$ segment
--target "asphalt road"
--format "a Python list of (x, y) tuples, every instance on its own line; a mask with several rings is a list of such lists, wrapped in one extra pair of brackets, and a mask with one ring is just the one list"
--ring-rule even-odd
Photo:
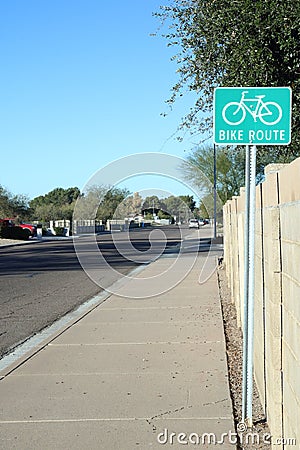
[[(11, 247), (0, 247), (0, 358), (13, 348), (75, 308), (103, 290), (89, 278), (79, 263), (72, 240), (46, 241)], [(117, 273), (128, 273), (140, 264), (146, 262), (147, 258), (134, 262), (135, 257), (131, 257), (135, 249), (146, 255), (150, 247), (149, 234), (153, 229), (139, 229), (130, 231), (130, 247), (124, 232), (124, 237), (119, 233), (117, 242), (118, 252), (110, 234), (103, 234), (97, 237), (97, 242), (102, 254), (111, 267), (115, 269), (117, 279)], [(181, 239), (180, 232), (176, 226), (162, 228), (154, 236), (152, 240), (152, 247), (155, 253), (156, 248), (161, 249), (163, 231), (167, 238), (166, 248), (174, 247)], [(104, 284), (109, 285), (115, 281), (109, 273), (106, 280), (106, 270), (104, 265), (103, 270)], [(79, 243), (84, 243), (86, 238), (77, 238)]]

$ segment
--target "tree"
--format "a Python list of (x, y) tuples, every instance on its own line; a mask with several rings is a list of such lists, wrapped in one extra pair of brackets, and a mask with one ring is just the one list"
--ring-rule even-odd
[(29, 199), (23, 195), (15, 195), (2, 186), (0, 185), (0, 218), (9, 217), (14, 217), (18, 216), (19, 218), (25, 220), (28, 216), (30, 211), (29, 210), (28, 203)]
[(129, 194), (129, 190), (102, 185), (94, 185), (96, 186), (91, 186), (78, 198), (75, 209), (73, 218), (77, 220), (83, 219), (94, 220), (101, 220), (105, 222), (109, 219), (118, 218), (118, 208)]
[(47, 194), (36, 197), (29, 202), (30, 207), (32, 211), (32, 217), (36, 218), (44, 222), (48, 222), (49, 220), (62, 219), (66, 219), (71, 220), (76, 200), (79, 196), (80, 192), (79, 188), (75, 187), (65, 189), (61, 188), (56, 188), (51, 191)]
[(161, 199), (160, 199), (155, 195), (151, 195), (153, 196), (147, 196), (144, 200), (142, 207), (142, 210), (148, 212), (149, 212), (152, 214), (158, 213), (159, 210), (163, 210), (165, 209), (163, 204), (162, 203)]
[(180, 195), (179, 198), (187, 207), (192, 213), (195, 209), (196, 203), (192, 195)]
[(34, 208), (39, 205), (50, 204), (60, 206), (67, 204), (71, 204), (77, 199), (80, 194), (80, 191), (78, 187), (72, 187), (66, 189), (60, 188), (56, 188), (51, 191), (43, 196), (43, 195), (36, 197), (30, 201), (30, 207)]
[(97, 213), (97, 219), (102, 220), (106, 222), (109, 219), (116, 218), (116, 219), (121, 217), (116, 217), (118, 210), (119, 205), (121, 205), (125, 198), (129, 195), (129, 191), (125, 188), (123, 189), (112, 187), (108, 191), (107, 188), (105, 194), (99, 205)]
[(94, 220), (96, 216), (100, 203), (103, 201), (105, 194), (107, 190), (104, 186), (91, 186), (83, 194), (79, 196), (76, 202), (74, 211), (73, 215), (73, 219), (78, 220)]
[(183, 208), (182, 201), (178, 196), (171, 195), (163, 200), (165, 207), (165, 212), (166, 212), (174, 217), (179, 217), (180, 212), (182, 212), (182, 206)]
[(162, 200), (165, 207), (164, 211), (172, 216), (178, 220), (188, 220), (191, 215), (191, 211), (193, 211), (195, 207), (195, 203), (192, 196), (186, 195), (187, 196), (181, 195), (183, 196), (170, 196)]
[(52, 204), (45, 204), (41, 203), (36, 206), (33, 210), (32, 216), (37, 220), (41, 221), (42, 223), (46, 223), (52, 220), (67, 218), (62, 216), (58, 207)]
[(178, 96), (182, 96), (186, 88), (197, 93), (198, 98), (194, 106), (184, 119), (180, 127), (186, 127), (194, 132), (211, 134), (212, 124), (213, 93), (216, 86), (291, 86), (293, 94), (292, 144), (287, 147), (276, 147), (273, 151), (274, 158), (282, 157), (285, 161), (300, 154), (300, 8), (300, 2), (293, 0), (214, 0), (208, 1), (200, 0), (173, 0), (170, 6), (162, 6), (156, 16), (169, 26), (169, 32), (164, 35), (168, 41), (168, 46), (179, 46), (179, 53), (172, 58), (177, 61), (179, 78), (172, 90), (172, 95), (168, 102), (171, 106)]
[(143, 203), (143, 199), (139, 193), (135, 192), (132, 196), (129, 196), (124, 199), (119, 205), (115, 213), (118, 217), (123, 218), (127, 218), (136, 216), (141, 213), (142, 203)]
[[(214, 200), (213, 195), (206, 195), (201, 199), (200, 203), (199, 212), (199, 216), (202, 218), (213, 218), (214, 216)], [(223, 216), (223, 211), (222, 207), (223, 205), (219, 200), (216, 205), (216, 214), (217, 222), (222, 222)]]
[[(245, 175), (245, 152), (243, 148), (218, 148), (216, 155), (217, 182), (216, 187), (218, 198), (218, 209), (220, 209), (224, 203), (234, 195), (238, 195), (241, 186), (244, 186)], [(200, 146), (196, 148), (187, 156), (186, 161), (182, 166), (185, 178), (194, 184), (197, 185), (202, 193), (202, 201), (200, 207), (200, 213), (203, 217), (205, 208), (211, 217), (211, 209), (213, 212), (213, 197), (214, 175), (214, 149), (209, 146)]]

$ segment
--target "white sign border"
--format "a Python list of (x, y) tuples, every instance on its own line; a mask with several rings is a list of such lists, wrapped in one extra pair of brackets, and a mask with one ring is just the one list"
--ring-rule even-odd
[[(253, 87), (241, 86), (225, 87), (219, 86), (214, 88), (213, 103), (213, 144), (220, 146), (224, 145), (247, 146), (245, 145), (268, 146), (285, 146), (290, 145), (291, 141), (292, 127), (292, 91), (291, 87), (287, 86), (267, 86), (269, 87), (259, 86)], [(230, 142), (222, 141), (222, 144), (220, 141), (216, 141), (216, 131), (215, 127), (216, 123), (216, 103), (215, 105), (216, 99), (216, 91), (219, 90), (229, 90), (227, 89), (234, 90), (232, 89), (246, 90), (265, 89), (263, 90), (276, 89), (288, 89), (290, 93), (290, 103), (289, 126), (289, 141), (284, 143), (279, 143), (278, 141), (274, 142), (268, 141), (268, 143), (239, 142), (234, 143)]]

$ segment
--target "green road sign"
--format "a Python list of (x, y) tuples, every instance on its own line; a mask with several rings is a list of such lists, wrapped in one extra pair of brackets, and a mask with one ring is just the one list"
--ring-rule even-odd
[(214, 140), (215, 144), (256, 145), (288, 145), (291, 140), (291, 89), (287, 87), (240, 87), (224, 88), (220, 87), (215, 89), (214, 98)]

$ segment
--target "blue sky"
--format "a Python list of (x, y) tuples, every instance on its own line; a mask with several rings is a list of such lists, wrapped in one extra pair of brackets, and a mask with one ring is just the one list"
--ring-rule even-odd
[[(117, 0), (110, 2), (102, 0), (12, 0), (0, 2), (0, 133), (1, 169), (0, 184), (16, 194), (25, 194), (31, 198), (44, 194), (57, 187), (83, 186), (96, 171), (118, 158), (137, 153), (148, 152), (163, 152), (184, 158), (194, 145), (193, 137), (188, 137), (180, 144), (173, 136), (182, 118), (193, 104), (194, 98), (192, 94), (181, 100), (170, 110), (164, 101), (169, 98), (172, 86), (177, 80), (176, 63), (169, 61), (176, 49), (168, 49), (166, 39), (150, 36), (157, 31), (160, 22), (151, 15), (168, 0)], [(142, 177), (127, 183), (130, 190), (134, 191), (148, 187), (140, 185)], [(169, 187), (176, 195), (180, 194), (180, 187), (173, 187), (172, 182)], [(165, 180), (165, 185), (158, 187), (168, 188), (169, 180)], [(160, 116), (167, 111), (167, 117)], [(183, 186), (182, 193), (187, 193)]]

